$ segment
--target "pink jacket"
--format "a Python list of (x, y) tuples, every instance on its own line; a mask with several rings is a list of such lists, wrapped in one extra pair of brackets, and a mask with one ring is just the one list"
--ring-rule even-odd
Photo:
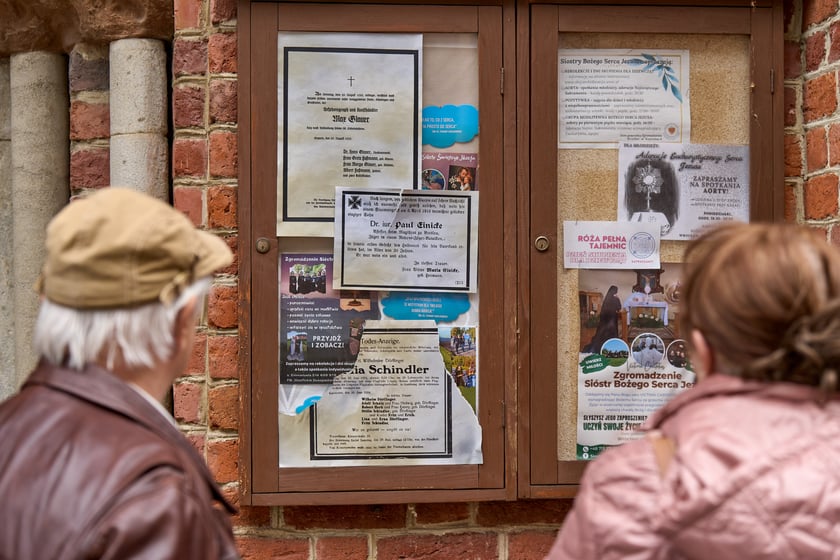
[(650, 440), (644, 438), (607, 451), (587, 468), (573, 509), (569, 514), (547, 559), (554, 560), (619, 559), (808, 560), (840, 558), (840, 400), (835, 399), (824, 406), (817, 405), (814, 388), (786, 383), (763, 384), (715, 374), (667, 404), (647, 420), (646, 429), (657, 429), (676, 442), (676, 453), (664, 476), (660, 476)]

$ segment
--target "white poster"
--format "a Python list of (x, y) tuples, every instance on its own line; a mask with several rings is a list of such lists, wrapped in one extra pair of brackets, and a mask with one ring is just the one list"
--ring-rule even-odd
[(618, 221), (660, 226), (662, 239), (685, 240), (696, 237), (702, 228), (714, 222), (734, 220), (749, 222), (749, 147), (743, 145), (665, 144), (628, 143), (622, 145), (619, 152), (618, 199)]
[(564, 226), (564, 268), (630, 269), (641, 268), (660, 268), (660, 228), (646, 223), (635, 223), (592, 221), (565, 221)]
[(362, 190), (340, 187), (336, 189), (336, 205), (334, 243), (335, 262), (333, 284), (336, 289), (472, 292), (477, 292), (478, 229), (478, 192), (465, 192), (385, 189), (377, 190)]
[(674, 142), (690, 142), (689, 63), (689, 50), (629, 49), (559, 49), (558, 115), (559, 148), (617, 148), (620, 141)]
[(680, 324), (680, 301), (682, 264), (666, 263), (656, 270), (581, 270), (579, 274), (580, 332), (578, 383), (577, 459), (593, 459), (605, 449), (643, 436), (638, 429), (648, 416), (676, 395), (694, 385), (695, 375), (688, 357), (685, 335)]
[(337, 376), (317, 403), (295, 416), (279, 414), (281, 467), (332, 467), (336, 466), (482, 464), (481, 429), (472, 406), (464, 397), (447, 371), (440, 350), (439, 329), (433, 321), (367, 321), (357, 361), (351, 370)]
[(419, 183), (420, 160), (422, 69), (422, 34), (284, 33), (278, 34), (278, 189), (277, 234), (281, 236), (331, 236), (333, 232), (334, 188), (338, 185), (371, 188), (397, 184), (416, 188)]

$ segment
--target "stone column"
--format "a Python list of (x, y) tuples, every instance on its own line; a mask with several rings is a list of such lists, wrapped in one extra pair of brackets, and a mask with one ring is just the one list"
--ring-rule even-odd
[(154, 39), (122, 39), (110, 43), (110, 180), (112, 185), (131, 187), (166, 201), (169, 199), (168, 173), (168, 141), (166, 136), (168, 127), (166, 55), (161, 41)]
[(35, 356), (32, 350), (32, 334), (38, 308), (38, 296), (33, 289), (45, 255), (44, 243), (46, 226), (53, 216), (67, 203), (69, 195), (69, 106), (66, 59), (63, 55), (39, 51), (13, 54), (10, 61), (11, 135), (11, 197), (13, 212), (15, 370), (20, 384), (35, 364)]
[(13, 256), (13, 221), (11, 198), (12, 194), (11, 179), (11, 112), (10, 89), (10, 63), (8, 58), (0, 58), (0, 316), (4, 317), (0, 325), (0, 401), (15, 392), (17, 385), (17, 376), (15, 371), (14, 306)]

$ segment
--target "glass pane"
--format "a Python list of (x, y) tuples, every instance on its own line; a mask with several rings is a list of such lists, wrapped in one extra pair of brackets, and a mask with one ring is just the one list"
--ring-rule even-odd
[[(633, 49), (686, 51), (690, 53), (690, 90), (678, 92), (690, 100), (690, 137), (682, 141), (694, 144), (749, 145), (750, 69), (749, 37), (728, 35), (698, 35), (590, 33), (560, 34), (559, 49)], [(616, 221), (619, 211), (618, 190), (620, 170), (618, 148), (558, 148), (557, 206), (557, 235), (562, 248), (563, 222), (567, 220)], [(581, 289), (578, 269), (564, 269), (562, 251), (558, 251), (558, 375), (558, 455), (560, 460), (576, 459), (577, 427), (578, 364), (581, 358)], [(662, 263), (681, 263), (685, 241), (662, 241)], [(589, 295), (599, 301), (606, 296), (607, 286)], [(558, 91), (564, 91), (562, 82)]]

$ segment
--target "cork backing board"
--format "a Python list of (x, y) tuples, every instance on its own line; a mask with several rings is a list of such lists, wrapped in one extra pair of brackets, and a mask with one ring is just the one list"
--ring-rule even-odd
[[(750, 144), (750, 68), (749, 37), (728, 35), (616, 34), (569, 33), (560, 35), (560, 49), (686, 49), (690, 51), (691, 144)], [(618, 154), (616, 149), (559, 149), (558, 153), (557, 202), (557, 237), (562, 248), (563, 220), (614, 221), (617, 216)], [(578, 309), (578, 270), (563, 268), (562, 251), (558, 251), (558, 347), (558, 460), (574, 460), (577, 429), (577, 366), (580, 331)], [(661, 262), (681, 262), (686, 243), (679, 241), (662, 241)]]

